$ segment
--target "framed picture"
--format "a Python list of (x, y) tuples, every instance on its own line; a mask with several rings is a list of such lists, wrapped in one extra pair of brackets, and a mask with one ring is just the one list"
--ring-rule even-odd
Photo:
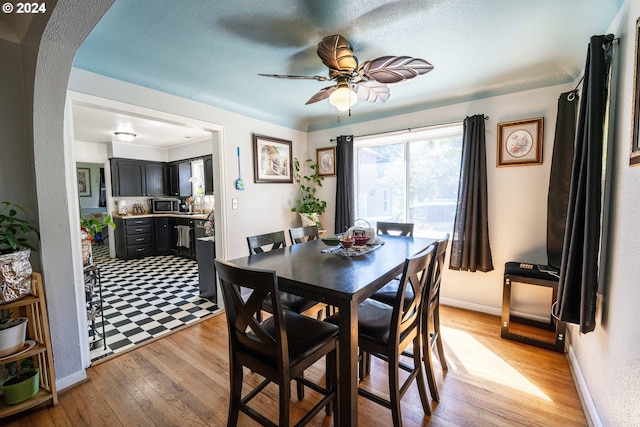
[(318, 175), (326, 177), (332, 176), (336, 176), (336, 147), (328, 147), (324, 148), (320, 148), (316, 149), (316, 162), (318, 165)]
[(634, 97), (632, 118), (633, 116), (632, 129), (631, 149), (630, 158), (630, 165), (636, 165), (640, 164), (640, 77), (639, 73), (640, 65), (639, 51), (640, 39), (640, 17), (636, 22), (635, 47), (634, 72), (634, 90), (633, 95)]
[(78, 191), (78, 195), (82, 197), (91, 197), (91, 189), (90, 168), (77, 168), (77, 177)]
[(292, 142), (276, 138), (253, 134), (254, 175), (254, 183), (293, 183), (292, 164)]
[(498, 128), (497, 166), (540, 165), (542, 162), (543, 117), (533, 119), (499, 123)]

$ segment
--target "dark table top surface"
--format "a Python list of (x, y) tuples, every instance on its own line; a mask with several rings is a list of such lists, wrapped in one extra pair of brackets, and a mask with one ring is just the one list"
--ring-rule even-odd
[(321, 240), (317, 240), (273, 250), (269, 252), (235, 259), (228, 261), (241, 266), (267, 270), (275, 270), (279, 280), (279, 286), (281, 290), (316, 300), (335, 304), (340, 300), (364, 300), (389, 281), (402, 272), (404, 260), (429, 246), (436, 239), (412, 237), (388, 236), (380, 236), (384, 242), (379, 248), (358, 256), (347, 257), (321, 251), (328, 248)]

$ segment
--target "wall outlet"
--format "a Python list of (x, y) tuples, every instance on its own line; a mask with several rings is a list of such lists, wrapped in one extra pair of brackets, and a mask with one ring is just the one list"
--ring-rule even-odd
[(233, 198), (232, 201), (232, 209), (236, 210), (237, 208), (238, 210), (238, 200), (237, 198)]

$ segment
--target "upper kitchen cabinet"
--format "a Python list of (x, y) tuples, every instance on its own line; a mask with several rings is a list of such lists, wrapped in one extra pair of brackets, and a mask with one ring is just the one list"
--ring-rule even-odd
[(127, 196), (161, 196), (166, 195), (166, 167), (164, 163), (158, 162), (149, 162), (138, 160), (113, 158), (111, 161), (111, 170), (113, 195), (122, 197)]
[(204, 181), (205, 195), (214, 195), (213, 168), (213, 159), (211, 154), (207, 156), (203, 157), (204, 165)]
[(188, 197), (192, 195), (192, 184), (190, 180), (192, 175), (191, 168), (191, 161), (185, 162), (178, 162), (178, 181), (179, 197)]

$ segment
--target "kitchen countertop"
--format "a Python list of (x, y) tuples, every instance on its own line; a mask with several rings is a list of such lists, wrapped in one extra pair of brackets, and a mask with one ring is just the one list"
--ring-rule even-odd
[(196, 219), (201, 220), (206, 220), (208, 216), (208, 213), (170, 213), (158, 213), (132, 214), (122, 215), (116, 212), (112, 212), (112, 218), (126, 219), (145, 218), (165, 217), (188, 218)]

